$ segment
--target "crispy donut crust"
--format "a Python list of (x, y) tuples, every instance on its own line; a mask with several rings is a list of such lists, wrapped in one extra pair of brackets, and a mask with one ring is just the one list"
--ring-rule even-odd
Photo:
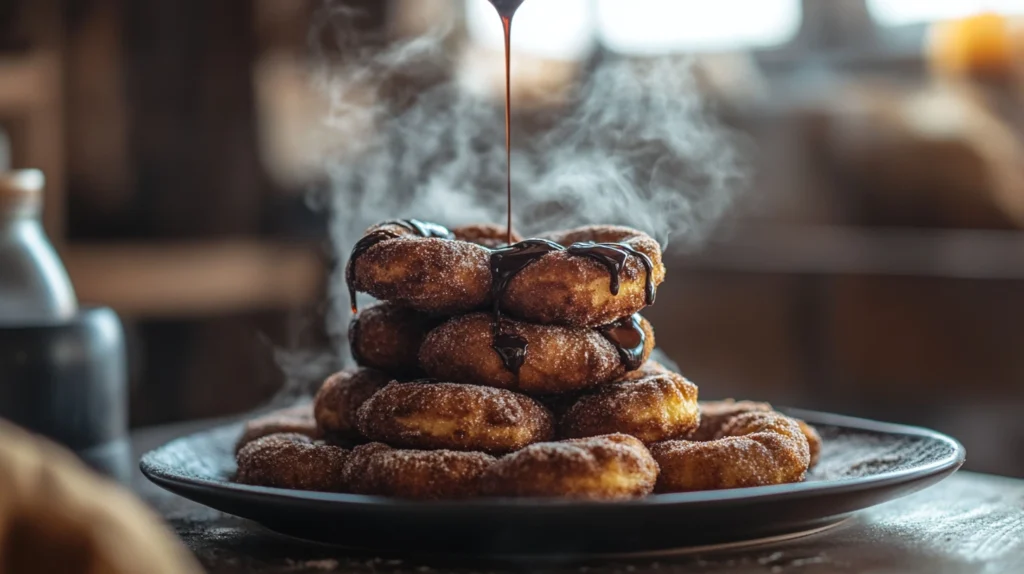
[(363, 437), (356, 428), (356, 413), (358, 408), (375, 393), (386, 386), (392, 380), (388, 375), (373, 369), (362, 368), (344, 370), (334, 374), (327, 378), (313, 400), (313, 411), (316, 425), (322, 435), (333, 442), (358, 440)]
[(320, 437), (320, 433), (313, 415), (313, 406), (309, 404), (303, 404), (266, 413), (246, 422), (242, 434), (236, 443), (235, 452), (237, 453), (242, 447), (256, 439), (273, 434), (282, 433), (292, 433), (304, 435), (315, 439)]
[(534, 444), (502, 458), (486, 472), (483, 490), (485, 495), (500, 497), (563, 497), (577, 499), (602, 500), (628, 499), (644, 496), (652, 492), (658, 475), (658, 466), (645, 446), (636, 438), (621, 434)]
[[(620, 273), (620, 287), (617, 295), (611, 295), (609, 270), (595, 260), (563, 251), (556, 251), (544, 255), (526, 267), (511, 279), (500, 303), (503, 310), (512, 316), (532, 323), (588, 327), (600, 326), (634, 314), (646, 306), (646, 269), (636, 256), (628, 257)], [(566, 246), (577, 242), (622, 243), (648, 256), (652, 264), (651, 280), (655, 288), (663, 282), (665, 274), (660, 245), (647, 234), (629, 227), (593, 225), (548, 234), (545, 238)]]
[[(507, 245), (507, 235), (505, 227), (494, 224), (487, 224), (479, 224), (467, 225), (451, 229), (452, 232), (456, 239), (472, 243), (493, 249)], [(513, 243), (521, 241), (523, 239), (513, 228), (512, 239)]]
[[(745, 412), (763, 412), (774, 411), (772, 405), (766, 402), (744, 401), (736, 401), (732, 399), (715, 401), (704, 401), (700, 403), (701, 413), (700, 426), (687, 437), (688, 440), (703, 441), (714, 439), (721, 431), (724, 426), (732, 417)], [(810, 451), (810, 461), (809, 468), (813, 468), (819, 460), (823, 442), (821, 436), (813, 426), (799, 419), (795, 419), (808, 442)]]
[(378, 299), (429, 313), (444, 314), (456, 314), (485, 306), (489, 302), (491, 279), (489, 266), (490, 250), (486, 247), (465, 241), (437, 238), (425, 238), (400, 225), (385, 222), (370, 228), (366, 234), (384, 231), (396, 236), (373, 245), (356, 258), (348, 261), (346, 274), (352, 278), (354, 289), (368, 293)]
[(629, 434), (645, 443), (650, 443), (684, 437), (699, 425), (700, 411), (697, 400), (698, 394), (697, 386), (676, 373), (662, 373), (635, 380), (626, 381), (601, 387), (592, 393), (584, 395), (565, 413), (560, 422), (560, 436), (567, 438), (576, 438), (617, 433)]
[[(383, 232), (390, 236), (370, 246), (357, 257), (349, 260), (346, 273), (356, 291), (367, 292), (378, 299), (433, 314), (459, 314), (482, 308), (491, 301), (490, 248), (469, 241), (423, 237), (399, 224), (386, 222), (370, 228), (366, 235)], [(608, 269), (593, 259), (563, 251), (554, 251), (540, 256), (510, 279), (499, 304), (508, 315), (533, 323), (596, 327), (633, 314), (646, 306), (646, 270), (638, 257), (629, 255), (619, 275), (620, 288), (617, 296), (610, 293), (611, 280)], [(648, 256), (652, 264), (651, 281), (656, 288), (663, 280), (665, 273), (660, 246), (653, 238), (635, 229), (613, 226), (588, 226), (553, 234), (548, 238), (564, 245), (585, 241), (622, 243)], [(497, 230), (479, 226), (460, 230), (463, 237), (486, 244), (494, 240), (488, 236)]]
[[(527, 341), (527, 353), (517, 376), (506, 368), (500, 356), (493, 348), (493, 317), (486, 313), (475, 313), (452, 319), (429, 333), (420, 350), (420, 364), (429, 375), (438, 379), (510, 389), (533, 394), (547, 394), (571, 392), (611, 382), (623, 376), (627, 372), (615, 346), (597, 330), (532, 324), (506, 320), (502, 324), (502, 332), (520, 336)], [(642, 318), (641, 326), (646, 336), (643, 358), (647, 358), (655, 344), (653, 330), (649, 322)]]
[(352, 493), (378, 495), (423, 500), (472, 498), (479, 495), (482, 475), (497, 459), (481, 452), (463, 452), (447, 450), (399, 450), (378, 442), (356, 446), (348, 458), (344, 471), (344, 479)]
[(370, 439), (398, 447), (417, 449), (447, 449), (461, 451), (479, 451), (496, 454), (514, 451), (534, 442), (552, 439), (553, 435), (553, 416), (544, 406), (529, 397), (503, 389), (443, 382), (390, 383), (358, 408), (357, 425), (362, 434)]
[(418, 360), (419, 349), (428, 332), (439, 323), (439, 319), (414, 310), (386, 303), (382, 303), (362, 309), (351, 321), (348, 333), (350, 346), (353, 357), (359, 365), (381, 370), (396, 376), (414, 378), (421, 375)]
[(304, 435), (293, 433), (280, 433), (262, 437), (245, 445), (236, 455), (237, 467), (236, 481), (244, 484), (302, 490), (341, 492), (346, 490), (343, 474), (343, 467), (349, 455), (348, 450), (311, 439)]
[(714, 440), (702, 442), (683, 440), (666, 441), (652, 445), (650, 450), (661, 469), (656, 488), (656, 492), (680, 492), (748, 487), (797, 482), (803, 480), (809, 464), (810, 456), (808, 442), (796, 420), (775, 412), (754, 411), (737, 414), (728, 421)]

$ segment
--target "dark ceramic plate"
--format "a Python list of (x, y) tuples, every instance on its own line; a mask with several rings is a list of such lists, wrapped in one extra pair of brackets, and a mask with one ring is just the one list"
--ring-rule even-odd
[(605, 503), (528, 499), (487, 499), (457, 502), (418, 502), (358, 495), (309, 492), (240, 485), (230, 481), (235, 469), (233, 447), (241, 426), (227, 426), (181, 438), (143, 456), (140, 469), (153, 482), (180, 495), (228, 513), (256, 521), (270, 529), (292, 536), (378, 552), (419, 552), (488, 555), (587, 555), (653, 552), (799, 534), (834, 525), (853, 512), (923, 489), (954, 472), (964, 462), (965, 450), (955, 439), (929, 430), (816, 412), (791, 410), (792, 414), (816, 425), (825, 440), (821, 461), (804, 483), (704, 492), (655, 495), (636, 501)]

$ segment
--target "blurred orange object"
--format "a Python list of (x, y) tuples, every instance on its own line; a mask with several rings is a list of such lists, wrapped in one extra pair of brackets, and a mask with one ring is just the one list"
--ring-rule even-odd
[(961, 19), (938, 23), (933, 26), (926, 49), (933, 71), (940, 75), (1004, 77), (1018, 73), (1024, 62), (1024, 23), (1019, 19), (993, 13), (983, 13)]

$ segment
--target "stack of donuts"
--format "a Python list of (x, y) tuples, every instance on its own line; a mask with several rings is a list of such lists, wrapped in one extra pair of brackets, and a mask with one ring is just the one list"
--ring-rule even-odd
[(345, 271), (355, 313), (357, 291), (370, 294), (380, 302), (357, 312), (348, 331), (352, 354), (359, 367), (334, 374), (324, 382), (312, 403), (250, 420), (237, 446), (238, 482), (257, 485), (425, 499), (488, 497), (562, 497), (596, 500), (634, 498), (653, 493), (745, 487), (801, 481), (816, 459), (822, 443), (812, 426), (778, 413), (765, 403), (723, 401), (698, 403), (698, 386), (650, 358), (655, 342), (653, 328), (638, 312), (653, 302), (666, 273), (659, 244), (648, 235), (627, 227), (589, 226), (507, 243), (505, 229), (485, 225), (448, 229), (436, 224), (401, 219), (372, 226), (354, 248)]

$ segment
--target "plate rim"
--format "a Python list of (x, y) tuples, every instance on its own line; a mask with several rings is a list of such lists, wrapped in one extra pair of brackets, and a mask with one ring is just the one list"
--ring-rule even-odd
[(924, 427), (879, 421), (846, 415), (803, 409), (779, 407), (782, 412), (803, 419), (812, 424), (822, 424), (865, 431), (933, 439), (951, 447), (950, 455), (923, 465), (872, 475), (832, 480), (693, 492), (652, 494), (642, 498), (617, 501), (584, 501), (560, 498), (484, 498), (461, 500), (420, 501), (373, 495), (306, 491), (249, 485), (165, 472), (166, 465), (152, 462), (160, 452), (177, 442), (186, 440), (240, 423), (236, 422), (216, 426), (173, 439), (143, 454), (139, 461), (140, 472), (151, 482), (171, 492), (215, 489), (223, 496), (260, 496), (268, 500), (305, 504), (312, 503), (379, 508), (422, 509), (426, 511), (478, 511), (489, 507), (506, 511), (530, 511), (565, 508), (583, 509), (664, 506), (696, 506), (744, 503), (767, 499), (775, 501), (876, 489), (919, 481), (935, 476), (955, 472), (966, 460), (966, 451), (962, 444), (951, 436)]

